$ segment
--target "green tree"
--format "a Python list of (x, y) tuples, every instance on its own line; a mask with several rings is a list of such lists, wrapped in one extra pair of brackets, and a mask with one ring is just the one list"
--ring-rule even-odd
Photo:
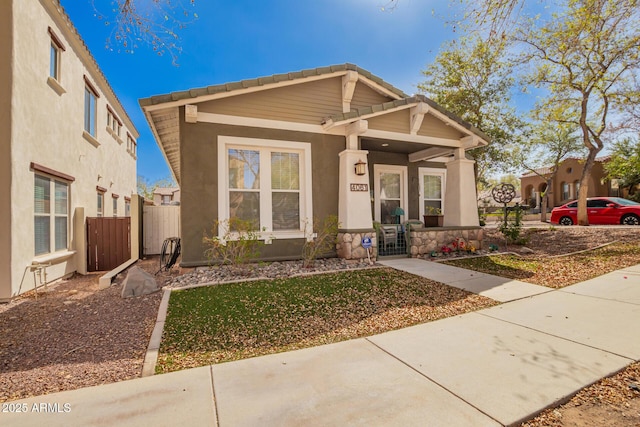
[(547, 113), (553, 122), (573, 124), (579, 127), (583, 144), (588, 150), (581, 177), (578, 199), (578, 225), (588, 225), (586, 202), (591, 171), (596, 157), (605, 147), (605, 131), (611, 130), (616, 113), (622, 113), (629, 104), (638, 100), (639, 95), (632, 90), (632, 84), (640, 67), (640, 12), (636, 0), (567, 0), (564, 8), (550, 19), (539, 24), (532, 20), (518, 29), (514, 37), (527, 49), (521, 58), (535, 67), (528, 77), (530, 83), (547, 89), (549, 95), (540, 102), (536, 108)]
[(582, 143), (588, 150), (582, 173), (578, 198), (578, 224), (588, 225), (586, 206), (588, 182), (596, 156), (605, 148), (606, 133), (626, 127), (624, 123), (639, 124), (640, 90), (637, 77), (640, 66), (640, 10), (637, 0), (565, 0), (553, 6), (547, 16), (528, 19), (522, 12), (526, 3), (522, 0), (459, 0), (468, 7), (465, 16), (468, 24), (488, 29), (489, 38), (515, 40), (524, 51), (521, 62), (534, 67), (526, 82), (545, 89), (550, 94), (537, 105), (538, 111), (545, 111), (555, 123), (570, 123), (579, 127)]
[(546, 189), (541, 196), (540, 219), (545, 222), (548, 202), (559, 167), (560, 163), (570, 156), (575, 155), (583, 156), (585, 149), (577, 135), (577, 127), (570, 124), (561, 124), (549, 126), (548, 121), (542, 120), (532, 127), (532, 131), (526, 145), (523, 144), (513, 153), (523, 168), (537, 175), (543, 179), (546, 185)]
[(614, 144), (610, 160), (605, 165), (605, 170), (608, 174), (608, 178), (617, 180), (620, 189), (627, 189), (630, 199), (640, 201), (640, 193), (637, 192), (637, 186), (640, 185), (640, 141), (628, 138)]
[(147, 179), (141, 175), (137, 175), (137, 190), (138, 194), (142, 196), (146, 199), (153, 200), (153, 194), (156, 188), (169, 187), (178, 187), (174, 179), (170, 177), (166, 177), (152, 182)]
[(508, 147), (517, 142), (525, 125), (510, 104), (512, 90), (515, 83), (510, 65), (503, 59), (506, 45), (502, 40), (485, 41), (478, 37), (471, 37), (449, 42), (439, 54), (436, 59), (423, 73), (427, 77), (426, 81), (418, 85), (419, 89), (439, 104), (479, 129), (491, 138), (491, 145), (470, 151), (477, 161), (477, 176), (480, 183), (486, 182), (488, 176), (497, 172), (505, 172), (514, 166)]

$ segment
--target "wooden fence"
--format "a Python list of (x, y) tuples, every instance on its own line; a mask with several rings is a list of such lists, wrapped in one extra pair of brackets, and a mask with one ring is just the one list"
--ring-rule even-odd
[(144, 255), (160, 254), (163, 242), (166, 238), (175, 237), (181, 237), (180, 230), (180, 206), (144, 206), (143, 211), (143, 226), (144, 248)]
[(88, 271), (109, 271), (117, 267), (131, 258), (131, 225), (129, 217), (87, 217), (87, 229)]

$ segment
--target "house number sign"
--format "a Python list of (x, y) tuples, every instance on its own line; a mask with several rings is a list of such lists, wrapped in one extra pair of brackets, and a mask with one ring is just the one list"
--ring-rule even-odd
[(350, 189), (351, 191), (368, 192), (368, 184), (356, 184), (352, 183), (351, 185), (350, 183)]

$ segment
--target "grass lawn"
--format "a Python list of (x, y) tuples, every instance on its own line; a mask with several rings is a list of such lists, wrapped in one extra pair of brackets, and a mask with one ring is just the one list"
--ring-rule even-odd
[(156, 372), (160, 373), (308, 347), (371, 335), (416, 324), (456, 315), (497, 304), (492, 300), (406, 273), (386, 268), (377, 268), (292, 278), (216, 285), (172, 292), (170, 300)]
[(615, 243), (598, 249), (577, 254), (556, 257), (501, 255), (445, 261), (446, 264), (483, 272), (503, 277), (521, 280), (531, 283), (555, 288), (559, 288), (596, 277), (615, 270), (635, 265), (640, 263), (640, 243)]

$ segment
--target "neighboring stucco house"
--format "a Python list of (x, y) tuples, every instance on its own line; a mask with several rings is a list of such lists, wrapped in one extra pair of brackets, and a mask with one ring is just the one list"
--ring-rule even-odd
[[(557, 207), (577, 198), (584, 164), (584, 160), (576, 158), (567, 158), (559, 164), (557, 173), (548, 194), (549, 198), (548, 208)], [(523, 204), (540, 208), (540, 196), (545, 190), (547, 186), (545, 177), (552, 175), (552, 166), (539, 168), (534, 172), (525, 173), (520, 179)], [(623, 196), (618, 191), (615, 180), (610, 180), (607, 176), (604, 166), (611, 156), (604, 156), (595, 159), (589, 180), (588, 197), (607, 196)]]
[(153, 204), (157, 206), (164, 205), (180, 205), (180, 189), (177, 187), (157, 187), (153, 192)]
[(35, 282), (49, 282), (74, 272), (86, 273), (87, 261), (85, 217), (96, 216), (125, 216), (129, 213), (131, 196), (136, 192), (136, 141), (138, 133), (111, 87), (66, 14), (56, 0), (3, 0), (0, 5), (0, 83), (2, 96), (0, 103), (0, 252), (0, 300), (4, 301), (33, 288)]
[[(474, 162), (465, 157), (466, 150), (487, 144), (489, 139), (479, 131), (422, 95), (409, 96), (371, 73), (349, 63), (178, 92), (139, 100), (146, 118), (181, 190), (182, 264), (186, 266), (204, 264), (203, 230), (210, 230), (214, 221), (237, 217), (256, 222), (267, 244), (262, 249), (261, 260), (299, 259), (311, 219), (338, 215), (341, 227), (337, 249), (338, 255), (347, 258), (366, 258), (361, 237), (372, 235), (374, 221), (391, 224), (421, 218), (429, 206), (443, 209), (445, 229), (463, 234), (478, 227)], [(428, 244), (421, 244), (410, 250), (413, 255), (427, 252)]]

